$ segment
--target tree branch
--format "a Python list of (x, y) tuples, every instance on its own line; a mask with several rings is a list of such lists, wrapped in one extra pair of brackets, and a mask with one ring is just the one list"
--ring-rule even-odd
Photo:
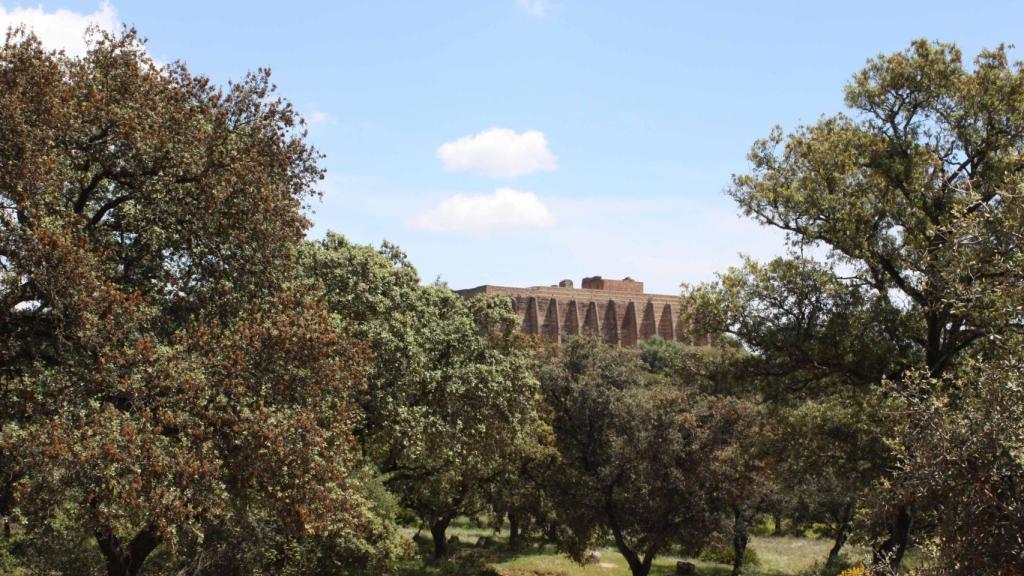
[(98, 209), (90, 219), (86, 226), (88, 229), (100, 223), (107, 213), (133, 197), (133, 193), (128, 193), (121, 196), (115, 197), (107, 202)]

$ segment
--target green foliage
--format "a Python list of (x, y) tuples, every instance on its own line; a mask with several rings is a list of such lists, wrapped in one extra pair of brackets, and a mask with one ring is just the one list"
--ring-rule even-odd
[(797, 399), (831, 391), (838, 384), (867, 387), (919, 360), (913, 339), (900, 312), (889, 300), (858, 283), (841, 280), (828, 265), (802, 258), (779, 258), (764, 264), (747, 259), (742, 266), (720, 274), (715, 282), (685, 288), (683, 316), (693, 331), (733, 336), (749, 348), (752, 354), (737, 359), (740, 379), (747, 379), (762, 392), (779, 399)]
[(753, 171), (735, 177), (730, 193), (746, 213), (762, 223), (784, 229), (795, 246), (825, 245), (836, 262), (852, 269), (855, 284), (871, 288), (887, 305), (898, 306), (929, 371), (934, 375), (949, 369), (960, 352), (983, 337), (1000, 334), (1015, 327), (1019, 317), (1001, 315), (1000, 286), (1021, 275), (1019, 242), (1012, 231), (1020, 226), (1023, 207), (1019, 190), (1024, 174), (1024, 105), (1024, 77), (1018, 65), (1009, 65), (1004, 47), (980, 53), (972, 70), (964, 69), (959, 51), (953, 45), (915, 41), (907, 51), (873, 59), (846, 88), (846, 101), (855, 116), (837, 115), (784, 136), (780, 129), (755, 144), (749, 156)]
[(359, 432), (366, 450), (385, 475), (388, 487), (400, 495), (404, 504), (443, 529), (458, 514), (469, 513), (483, 506), (489, 485), (516, 469), (537, 443), (540, 424), (536, 411), (537, 389), (530, 356), (518, 345), (511, 329), (514, 320), (507, 300), (477, 299), (469, 302), (442, 285), (420, 286), (415, 270), (398, 248), (385, 243), (380, 249), (352, 244), (338, 234), (329, 234), (324, 241), (306, 244), (301, 255), (307, 275), (320, 283), (328, 306), (338, 319), (368, 341), (375, 357), (368, 379), (369, 392), (362, 402), (367, 414)]
[(276, 527), (273, 518), (264, 515), (248, 514), (244, 522), (236, 522), (222, 530), (206, 533), (203, 543), (192, 543), (177, 556), (189, 559), (184, 564), (174, 558), (165, 559), (157, 573), (175, 574), (181, 572), (202, 574), (258, 574), (269, 573), (293, 575), (378, 574), (392, 573), (412, 552), (411, 543), (378, 512), (357, 531), (337, 531), (327, 534), (296, 535), (284, 532)]
[(1004, 357), (966, 363), (956, 374), (934, 379), (920, 373), (911, 373), (899, 389), (892, 385), (882, 391), (883, 413), (906, 415), (891, 439), (897, 458), (895, 484), (915, 497), (919, 515), (935, 525), (922, 547), (929, 551), (935, 564), (951, 574), (997, 574), (1024, 570), (1024, 545), (1019, 538), (1024, 532), (1024, 487), (1020, 481), (1024, 476), (1024, 363), (1019, 350)]
[[(736, 555), (732, 546), (728, 544), (714, 544), (703, 548), (697, 558), (702, 561), (732, 566)], [(761, 562), (757, 553), (753, 548), (747, 547), (744, 552), (743, 564), (746, 566), (760, 566)]]
[(858, 509), (867, 493), (894, 463), (892, 452), (886, 444), (884, 435), (885, 419), (866, 395), (848, 390), (780, 410), (779, 425), (787, 431), (779, 440), (778, 479), (786, 510), (796, 526), (815, 527), (816, 533), (834, 540), (841, 547), (851, 537)]
[(809, 568), (800, 572), (798, 576), (870, 576), (862, 564), (858, 564), (852, 563), (846, 556), (842, 556), (831, 565), (827, 565), (817, 562)]
[[(888, 379), (896, 391), (909, 384), (904, 375), (921, 371), (937, 379), (926, 385), (939, 399), (948, 392), (938, 384), (944, 375), (958, 373), (967, 355), (988, 353), (1021, 330), (1022, 257), (1019, 231), (1024, 225), (1024, 67), (1008, 61), (1005, 47), (981, 52), (969, 69), (955, 46), (918, 40), (903, 52), (875, 57), (845, 88), (850, 113), (830, 116), (786, 134), (779, 128), (752, 146), (750, 172), (734, 176), (729, 192), (748, 217), (785, 231), (796, 255), (762, 265), (748, 262), (710, 284), (689, 288), (686, 316), (699, 331), (736, 335), (753, 354), (741, 370), (757, 382), (771, 383), (777, 398), (789, 404), (829, 396), (839, 384), (866, 392)], [(862, 486), (872, 470), (880, 476), (875, 483), (877, 559), (895, 572), (914, 529), (925, 535), (932, 531), (933, 521), (913, 521), (912, 510), (921, 508), (917, 488), (896, 483), (903, 476), (886, 467), (886, 456), (845, 477)], [(843, 470), (853, 470), (879, 438), (858, 434), (867, 444), (849, 447), (848, 462), (826, 467), (828, 483), (842, 492)], [(878, 433), (889, 436), (909, 423), (907, 412), (892, 412)], [(801, 254), (824, 250), (825, 262), (808, 261)], [(840, 402), (864, 403), (843, 391)], [(956, 529), (973, 530), (968, 522)]]
[(94, 543), (92, 535), (83, 531), (81, 527), (70, 521), (75, 515), (71, 509), (58, 510), (31, 534), (18, 530), (9, 537), (0, 541), (0, 573), (13, 575), (99, 573), (105, 561)]
[[(696, 335), (715, 334), (716, 347), (697, 347), (651, 338), (632, 351), (581, 338), (551, 348), (521, 336), (507, 297), (464, 299), (441, 284), (425, 285), (398, 246), (359, 246), (336, 234), (306, 243), (303, 209), (323, 173), (292, 106), (278, 97), (263, 70), (221, 90), (180, 64), (155, 65), (134, 32), (94, 33), (84, 58), (46, 51), (33, 36), (15, 30), (0, 49), (0, 388), (0, 517), (14, 528), (0, 544), (0, 573), (64, 573), (169, 574), (374, 574), (395, 572), (412, 551), (395, 520), (412, 519), (430, 526), (434, 557), (446, 556), (446, 530), (457, 515), (487, 512), (492, 527), (508, 524), (515, 537), (542, 533), (579, 561), (587, 550), (613, 541), (634, 576), (646, 576), (666, 550), (703, 550), (702, 560), (732, 564), (734, 548), (712, 539), (730, 530), (736, 547), (746, 547), (748, 526), (762, 510), (785, 511), (790, 521), (833, 539), (825, 574), (843, 567), (838, 553), (854, 529), (880, 542), (875, 556), (894, 571), (912, 535), (938, 574), (1024, 573), (1023, 325), (1024, 277), (1024, 65), (1009, 63), (1004, 48), (982, 52), (968, 69), (955, 46), (917, 41), (907, 51), (876, 57), (845, 88), (850, 111), (786, 133), (778, 129), (752, 147), (750, 173), (735, 176), (729, 192), (748, 216), (786, 231), (794, 253), (764, 264), (748, 260), (709, 283), (685, 288), (682, 320)], [(471, 573), (497, 555), (461, 545), (452, 562), (433, 564), (431, 573)], [(743, 564), (758, 565), (758, 555), (747, 547)], [(803, 256), (825, 249), (822, 261)]]
[(640, 358), (646, 366), (647, 370), (653, 373), (667, 375), (672, 373), (674, 366), (679, 362), (678, 357), (682, 353), (681, 349), (684, 344), (673, 341), (666, 341), (658, 336), (654, 336), (640, 343)]
[(296, 272), (294, 255), (308, 223), (300, 210), (322, 175), (318, 153), (304, 143), (298, 117), (288, 103), (276, 97), (267, 72), (252, 74), (222, 91), (178, 64), (157, 67), (132, 30), (113, 35), (97, 31), (84, 58), (45, 51), (34, 37), (15, 31), (0, 49), (0, 205), (0, 479), (0, 513), (15, 520), (29, 547), (46, 542), (59, 546), (60, 562), (71, 562), (79, 539), (93, 538), (111, 573), (138, 574), (147, 558), (159, 547), (171, 564), (199, 561), (223, 535), (258, 526), (282, 541), (307, 538), (341, 539), (356, 547), (362, 533), (374, 538), (383, 529), (362, 492), (359, 449), (352, 430), (361, 417), (355, 398), (364, 384), (365, 348), (337, 328)]
[(638, 353), (583, 339), (567, 343), (540, 368), (545, 399), (553, 412), (553, 426), (559, 458), (546, 480), (559, 520), (569, 529), (561, 545), (578, 561), (586, 550), (610, 534), (618, 550), (625, 556), (635, 576), (647, 575), (654, 558), (670, 546), (699, 547), (719, 525), (733, 490), (739, 486), (730, 484), (738, 470), (732, 466), (743, 424), (753, 421), (751, 407), (743, 401), (705, 396), (685, 387), (668, 385), (663, 379), (646, 371)]

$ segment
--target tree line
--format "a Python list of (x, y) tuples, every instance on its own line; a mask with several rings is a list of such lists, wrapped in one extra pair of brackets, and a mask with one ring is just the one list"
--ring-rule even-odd
[(580, 338), (556, 347), (521, 334), (507, 298), (462, 298), (441, 283), (425, 284), (399, 247), (356, 245), (337, 233), (309, 242), (306, 210), (323, 175), (320, 153), (305, 142), (304, 123), (262, 70), (221, 88), (179, 63), (157, 66), (134, 31), (93, 34), (87, 55), (77, 58), (45, 49), (33, 35), (15, 29), (0, 50), (0, 514), (4, 523), (0, 570), (16, 573), (289, 574), (390, 573), (411, 553), (402, 525), (427, 531), (436, 560), (449, 555), (448, 527), (459, 516), (482, 516), (507, 533), (511, 548), (547, 541), (581, 562), (595, 548), (610, 544), (621, 552), (634, 576), (647, 576), (656, 557), (725, 546), (739, 575), (752, 528), (769, 518), (778, 532), (815, 532), (833, 540), (822, 571), (838, 573), (847, 541), (871, 547), (868, 570), (895, 575), (912, 547), (927, 574), (1024, 574), (1024, 382), (1022, 378), (1022, 232), (1024, 228), (1024, 74), (1003, 47), (983, 52), (967, 67), (954, 45), (917, 41), (904, 51), (871, 59), (846, 87), (848, 111), (786, 133), (778, 129), (752, 147), (749, 172), (735, 176), (728, 191), (749, 218), (786, 231), (791, 253), (769, 262), (748, 261), (707, 283), (683, 287), (681, 320), (697, 335), (714, 334), (711, 347), (652, 340), (631, 351)]

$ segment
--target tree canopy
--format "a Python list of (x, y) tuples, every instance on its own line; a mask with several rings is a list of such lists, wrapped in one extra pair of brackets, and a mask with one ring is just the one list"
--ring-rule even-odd
[(658, 556), (726, 550), (730, 534), (734, 576), (743, 572), (749, 534), (764, 514), (832, 539), (823, 574), (840, 571), (847, 539), (873, 545), (870, 573), (895, 575), (911, 546), (927, 574), (1024, 574), (1024, 382), (1024, 250), (1024, 65), (1008, 61), (1005, 47), (984, 51), (968, 66), (954, 45), (916, 41), (907, 50), (871, 59), (846, 87), (847, 111), (755, 142), (749, 172), (734, 176), (729, 192), (747, 216), (787, 232), (791, 252), (767, 263), (747, 260), (708, 283), (683, 287), (680, 320), (711, 346), (649, 339), (634, 350), (567, 335), (559, 345), (523, 335), (508, 297), (462, 297), (440, 282), (426, 284), (397, 245), (357, 245), (336, 232), (308, 241), (306, 207), (323, 175), (320, 154), (307, 143), (303, 122), (261, 69), (221, 88), (179, 63), (157, 65), (135, 32), (92, 32), (84, 57), (46, 50), (33, 35), (15, 29), (0, 48), (0, 402), (0, 572), (16, 547), (17, 565), (35, 573), (179, 574), (392, 574), (413, 545), (398, 525), (430, 529), (433, 561), (449, 560), (447, 531), (457, 516), (482, 516), (496, 530), (509, 521), (511, 550), (537, 535), (581, 562), (599, 546), (614, 545), (634, 576), (648, 576)]
[[(854, 384), (870, 393), (888, 380), (898, 390), (909, 374), (925, 373), (939, 383), (946, 375), (958, 373), (966, 359), (977, 354), (992, 355), (1018, 341), (1021, 329), (1022, 187), (1024, 177), (1024, 70), (1020, 63), (1009, 63), (1004, 46), (982, 52), (968, 68), (955, 45), (919, 40), (904, 51), (872, 59), (845, 87), (849, 114), (836, 114), (786, 133), (779, 129), (754, 144), (749, 156), (751, 171), (734, 177), (729, 193), (749, 217), (785, 231), (795, 252), (825, 250), (825, 261), (815, 262), (798, 254), (763, 265), (750, 262), (721, 276), (717, 282), (689, 289), (688, 314), (695, 324), (738, 336), (753, 352), (747, 372), (786, 383), (790, 391), (820, 381), (815, 393), (827, 396), (836, 384)], [(875, 562), (897, 571), (910, 538), (915, 498), (913, 490), (894, 487), (896, 469), (881, 469), (877, 487), (886, 487), (886, 535), (878, 543)], [(879, 435), (893, 439), (908, 422), (909, 413), (889, 412)]]
[(3, 504), (39, 528), (58, 512), (96, 540), (111, 575), (137, 574), (156, 546), (212, 543), (217, 532), (258, 520), (292, 536), (371, 530), (372, 515), (360, 491), (359, 452), (352, 429), (361, 420), (356, 395), (362, 390), (367, 363), (365, 348), (334, 326), (325, 309), (295, 272), (295, 251), (308, 223), (300, 210), (321, 177), (317, 152), (304, 143), (300, 121), (290, 105), (274, 95), (268, 72), (255, 73), (222, 91), (177, 63), (158, 68), (132, 30), (118, 35), (97, 34), (84, 58), (44, 50), (32, 35), (9, 33), (0, 55), (0, 286), (0, 447), (9, 500)]
[(958, 354), (979, 340), (1021, 328), (1019, 315), (1003, 313), (1006, 307), (992, 301), (993, 287), (1019, 281), (1020, 267), (1021, 184), (1024, 177), (1024, 75), (1019, 64), (1010, 64), (1004, 47), (982, 52), (968, 71), (956, 46), (919, 40), (906, 51), (874, 58), (846, 87), (846, 102), (854, 115), (838, 114), (785, 135), (779, 129), (755, 144), (750, 154), (751, 173), (736, 176), (729, 192), (747, 215), (762, 223), (785, 230), (794, 246), (825, 246), (836, 263), (850, 267), (857, 283), (865, 285), (906, 312), (906, 320), (915, 324), (912, 335), (930, 372), (937, 376), (950, 368)]
[(545, 398), (554, 413), (552, 424), (559, 461), (548, 479), (554, 505), (569, 532), (563, 546), (580, 561), (587, 549), (607, 533), (626, 559), (633, 576), (647, 576), (656, 556), (675, 546), (698, 551), (719, 527), (729, 503), (730, 480), (729, 461), (737, 448), (744, 425), (756, 422), (752, 407), (744, 401), (704, 396), (692, 388), (671, 385), (664, 379), (645, 371), (638, 354), (585, 339), (568, 342), (540, 372)]
[(442, 285), (421, 286), (416, 272), (399, 249), (386, 243), (379, 249), (353, 244), (340, 235), (329, 234), (324, 241), (308, 244), (303, 251), (307, 273), (321, 282), (329, 308), (343, 321), (350, 321), (357, 334), (367, 339), (376, 359), (370, 371), (363, 438), (386, 482), (413, 511), (430, 524), (435, 541), (435, 555), (447, 554), (445, 530), (457, 515), (483, 509), (489, 483), (496, 481), (530, 452), (538, 441), (537, 387), (529, 355), (521, 348), (502, 344), (513, 321), (508, 300), (477, 299), (469, 302)]

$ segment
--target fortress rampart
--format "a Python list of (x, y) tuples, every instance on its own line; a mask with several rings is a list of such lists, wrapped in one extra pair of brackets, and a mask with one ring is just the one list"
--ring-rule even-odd
[(467, 298), (482, 294), (510, 296), (514, 312), (520, 316), (522, 331), (527, 334), (539, 335), (556, 342), (570, 336), (587, 335), (600, 338), (609, 344), (629, 347), (656, 335), (665, 340), (704, 344), (706, 342), (692, 342), (687, 330), (679, 321), (680, 296), (643, 293), (643, 284), (628, 278), (621, 280), (605, 280), (598, 276), (583, 279), (583, 288), (574, 288), (571, 281), (565, 279), (556, 286), (519, 288), (488, 285), (456, 291)]

